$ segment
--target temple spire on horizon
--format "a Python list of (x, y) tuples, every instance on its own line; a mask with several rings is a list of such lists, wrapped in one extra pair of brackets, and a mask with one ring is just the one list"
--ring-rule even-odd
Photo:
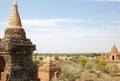
[(118, 51), (116, 46), (115, 43), (111, 49), (111, 52), (114, 53), (118, 53)]

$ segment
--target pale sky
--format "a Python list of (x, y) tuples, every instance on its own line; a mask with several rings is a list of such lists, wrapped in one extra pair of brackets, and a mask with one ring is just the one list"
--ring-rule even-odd
[[(23, 27), (24, 28), (26, 32), (27, 38), (31, 39), (34, 44), (36, 44), (37, 49), (36, 52), (43, 53), (72, 53), (101, 52), (109, 52), (111, 48), (114, 44), (117, 46), (119, 51), (120, 51), (120, 0), (17, 0), (18, 4), (19, 13), (22, 21)], [(3, 38), (4, 34), (4, 31), (7, 26), (9, 18), (11, 13), (13, 2), (13, 0), (1, 0), (0, 3), (0, 38)]]

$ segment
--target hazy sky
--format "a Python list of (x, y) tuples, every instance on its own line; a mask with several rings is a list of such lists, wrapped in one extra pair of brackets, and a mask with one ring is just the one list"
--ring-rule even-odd
[[(117, 47), (120, 52), (120, 0), (17, 0), (18, 3), (19, 13), (21, 17), (23, 25), (24, 30), (25, 29), (27, 37), (31, 39), (34, 44), (36, 44), (37, 50), (37, 52), (44, 53), (72, 53), (93, 52), (109, 52), (111, 48), (115, 43)], [(4, 34), (4, 31), (7, 26), (8, 22), (10, 16), (13, 3), (13, 0), (0, 0), (0, 38), (2, 38)]]

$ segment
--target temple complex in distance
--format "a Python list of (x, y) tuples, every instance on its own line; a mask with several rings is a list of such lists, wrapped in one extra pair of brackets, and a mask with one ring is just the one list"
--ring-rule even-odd
[(112, 48), (111, 47), (111, 52), (108, 53), (104, 55), (98, 56), (95, 58), (98, 60), (103, 60), (109, 62), (117, 63), (120, 62), (120, 53), (118, 51), (116, 46), (114, 44)]
[(38, 69), (37, 66), (35, 66), (32, 62), (32, 55), (33, 51), (37, 48), (36, 47), (30, 40), (31, 39), (27, 39), (26, 36), (25, 30), (23, 29), (20, 17), (18, 12), (18, 8), (17, 3), (18, 2), (14, 1), (12, 12), (7, 28), (6, 28), (4, 37), (1, 39), (0, 40), (0, 81), (40, 81), (40, 79), (38, 77), (38, 71), (37, 73)]

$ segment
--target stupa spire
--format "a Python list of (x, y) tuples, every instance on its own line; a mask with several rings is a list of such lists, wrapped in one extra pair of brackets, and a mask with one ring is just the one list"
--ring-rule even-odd
[(111, 48), (111, 52), (115, 53), (119, 53), (118, 52), (116, 45), (113, 45), (112, 50)]
[(10, 40), (11, 37), (18, 38), (26, 39), (25, 31), (24, 30), (22, 26), (21, 20), (19, 15), (17, 2), (18, 1), (14, 0), (13, 5), (12, 11), (11, 14), (8, 25), (5, 31), (5, 36), (6, 40)]
[(8, 27), (13, 28), (17, 28), (22, 27), (22, 25), (21, 20), (19, 15), (17, 2), (18, 1), (14, 0), (12, 12), (10, 17)]
[(17, 1), (15, 0), (14, 1), (14, 5), (17, 5)]

